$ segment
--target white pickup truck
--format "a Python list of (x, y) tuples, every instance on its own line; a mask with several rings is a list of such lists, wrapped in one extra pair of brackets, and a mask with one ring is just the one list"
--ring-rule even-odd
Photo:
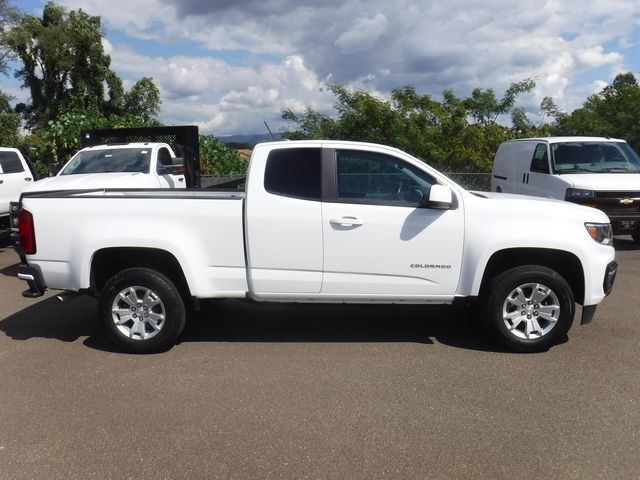
[(31, 168), (32, 168), (18, 149), (0, 147), (0, 241), (7, 240), (10, 232), (9, 218), (10, 206), (11, 201), (18, 198), (21, 192), (35, 180), (35, 174)]
[(39, 296), (48, 288), (98, 294), (98, 313), (109, 335), (122, 349), (142, 353), (165, 350), (176, 342), (185, 324), (186, 307), (205, 299), (238, 298), (278, 302), (387, 303), (441, 304), (479, 300), (478, 316), (501, 344), (519, 351), (543, 351), (564, 337), (573, 322), (575, 302), (582, 304), (582, 324), (592, 320), (597, 305), (610, 293), (617, 270), (609, 220), (602, 211), (561, 201), (504, 194), (468, 192), (421, 161), (397, 149), (379, 145), (336, 141), (303, 141), (260, 144), (253, 150), (245, 192), (96, 190), (60, 192), (30, 192), (22, 196), (19, 214), (19, 278), (29, 283), (25, 296)]
[[(81, 149), (63, 166), (56, 176), (46, 178), (24, 185), (21, 177), (30, 182), (32, 175), (23, 173), (11, 175), (13, 179), (12, 188), (0, 189), (0, 199), (7, 206), (6, 217), (3, 217), (3, 211), (0, 207), (0, 237), (4, 236), (9, 237), (9, 223), (15, 224), (14, 214), (17, 208), (17, 200), (22, 192), (62, 191), (78, 189), (109, 188), (145, 189), (154, 188), (181, 189), (186, 187), (183, 158), (176, 157), (170, 146), (165, 143), (139, 142), (141, 143), (108, 144), (93, 146)], [(0, 172), (0, 187), (2, 187), (2, 176)], [(17, 166), (15, 159), (11, 165)], [(4, 153), (0, 151), (0, 159)]]
[(77, 152), (62, 168), (56, 176), (42, 179), (30, 185), (25, 191), (65, 190), (99, 188), (186, 188), (182, 160), (176, 157), (170, 146), (165, 143), (152, 143), (134, 143), (101, 145), (84, 148)]

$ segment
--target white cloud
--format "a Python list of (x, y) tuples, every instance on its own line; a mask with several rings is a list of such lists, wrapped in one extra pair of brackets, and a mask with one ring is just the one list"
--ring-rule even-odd
[[(253, 128), (261, 125), (262, 116), (276, 117), (280, 109), (290, 107), (300, 112), (306, 104), (327, 110), (334, 99), (321, 88), (325, 82), (340, 82), (384, 93), (395, 87), (412, 84), (421, 92), (439, 95), (444, 89), (452, 89), (459, 95), (467, 95), (474, 87), (493, 88), (499, 95), (510, 83), (532, 77), (538, 82), (535, 94), (523, 100), (533, 104), (545, 96), (551, 96), (564, 108), (577, 108), (597, 78), (584, 74), (598, 71), (598, 81), (610, 81), (617, 72), (629, 70), (638, 59), (624, 56), (624, 49), (638, 41), (640, 13), (636, 0), (545, 0), (482, 0), (368, 0), (327, 0), (321, 3), (311, 0), (138, 0), (133, 14), (130, 0), (61, 0), (62, 4), (102, 16), (107, 33), (115, 28), (135, 37), (166, 42), (178, 40), (212, 52), (210, 56), (143, 56), (129, 47), (109, 45), (115, 71), (130, 79), (151, 75), (160, 85), (165, 103), (164, 116), (181, 102), (207, 104), (209, 111), (192, 110), (210, 129)], [(246, 56), (269, 54), (279, 58), (271, 63), (247, 61), (233, 65), (221, 59), (220, 51), (242, 51)], [(257, 108), (253, 121), (247, 112)]]
[(280, 95), (278, 90), (274, 88), (266, 88), (251, 85), (243, 91), (236, 91), (234, 90), (223, 96), (219, 104), (222, 111), (252, 110), (268, 107), (272, 107), (278, 108), (277, 103)]
[(579, 50), (576, 53), (576, 58), (579, 66), (586, 69), (599, 67), (608, 64), (617, 64), (621, 63), (623, 59), (622, 55), (616, 52), (605, 53), (603, 48), (600, 44), (592, 47)]
[(138, 78), (151, 75), (161, 91), (163, 100), (161, 117), (166, 124), (198, 124), (203, 131), (220, 135), (262, 131), (264, 119), (277, 130), (282, 126), (281, 112), (285, 107), (301, 113), (307, 104), (324, 111), (330, 110), (333, 98), (325, 89), (325, 85), (312, 71), (308, 70), (300, 56), (288, 56), (276, 65), (256, 62), (251, 65), (233, 66), (217, 58), (178, 56), (166, 59), (142, 55), (123, 45), (111, 45), (112, 67), (123, 76), (132, 79), (126, 82), (128, 88)]
[(353, 24), (334, 41), (336, 46), (346, 53), (352, 53), (362, 51), (367, 49), (374, 48), (377, 41), (385, 32), (388, 23), (386, 17), (381, 13), (377, 13), (373, 18), (363, 17), (357, 18)]

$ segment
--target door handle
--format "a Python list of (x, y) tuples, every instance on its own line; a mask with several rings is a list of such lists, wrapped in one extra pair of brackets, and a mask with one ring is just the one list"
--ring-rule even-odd
[(4, 181), (5, 180), (0, 180), (0, 184), (2, 184)]
[(26, 181), (30, 181), (33, 179), (31, 177), (27, 177), (23, 179)]
[(345, 217), (329, 219), (332, 225), (336, 225), (344, 227), (355, 226), (359, 226), (364, 224), (363, 220), (357, 217), (351, 216), (343, 216)]
[(178, 180), (179, 182), (183, 182), (184, 180), (184, 178), (180, 177)]

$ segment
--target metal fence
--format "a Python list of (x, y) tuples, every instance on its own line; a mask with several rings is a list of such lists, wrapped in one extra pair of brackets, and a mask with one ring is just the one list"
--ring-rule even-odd
[(469, 190), (486, 191), (490, 191), (491, 175), (490, 173), (475, 173), (453, 172), (449, 172), (444, 174), (452, 180), (465, 188)]

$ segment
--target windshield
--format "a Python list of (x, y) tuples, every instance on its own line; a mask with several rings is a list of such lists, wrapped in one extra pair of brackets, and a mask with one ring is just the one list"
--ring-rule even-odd
[(640, 157), (627, 143), (619, 142), (569, 142), (552, 144), (551, 148), (555, 171), (560, 174), (577, 173), (640, 173)]
[(63, 175), (117, 172), (134, 172), (149, 173), (151, 149), (131, 148), (119, 148), (117, 149), (106, 149), (87, 151), (82, 151), (72, 158), (59, 174)]

